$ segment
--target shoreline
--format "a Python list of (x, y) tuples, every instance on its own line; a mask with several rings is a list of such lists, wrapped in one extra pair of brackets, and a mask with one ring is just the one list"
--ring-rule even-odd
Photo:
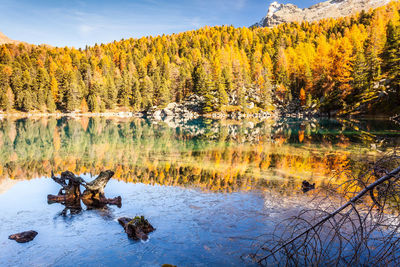
[(142, 113), (128, 112), (119, 112), (115, 111), (116, 112), (89, 113), (91, 112), (83, 113), (64, 113), (60, 112), (54, 113), (34, 113), (36, 112), (30, 113), (19, 112), (13, 113), (0, 113), (0, 119), (7, 118), (25, 118), (48, 117), (55, 117), (59, 118), (64, 117), (109, 117), (132, 118), (143, 118), (146, 116)]
[[(102, 117), (129, 118), (141, 118), (145, 119), (156, 120), (150, 116), (146, 115), (146, 112), (141, 112), (109, 111), (110, 112), (93, 113), (89, 112), (81, 113), (61, 113), (63, 112), (50, 113), (34, 112), (30, 113), (26, 112), (22, 112), (0, 113), (0, 119), (14, 118), (18, 119), (29, 118), (36, 118), (53, 117), (60, 118), (64, 117), (79, 118)], [(330, 117), (328, 116), (317, 116), (298, 118), (294, 118), (290, 116), (284, 116), (274, 115), (263, 118), (252, 117), (250, 112), (248, 116), (238, 119), (238, 121), (249, 119), (255, 119), (264, 120), (277, 119), (275, 120), (284, 119), (294, 119), (305, 120), (314, 118), (315, 119), (351, 119), (362, 119), (385, 120), (396, 120), (396, 118), (392, 116), (386, 115), (373, 115), (351, 116), (343, 116), (345, 117), (335, 116)], [(221, 120), (228, 119), (228, 113), (219, 113), (199, 114), (198, 118)], [(170, 116), (165, 119), (172, 118), (170, 119), (177, 118), (174, 116)], [(164, 121), (163, 119), (155, 121)]]

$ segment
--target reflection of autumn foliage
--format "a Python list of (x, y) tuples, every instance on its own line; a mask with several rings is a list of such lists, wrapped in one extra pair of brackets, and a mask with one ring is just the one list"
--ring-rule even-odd
[(245, 127), (238, 129), (239, 134), (234, 138), (228, 135), (224, 125), (220, 125), (217, 134), (211, 139), (208, 131), (203, 136), (192, 137), (182, 130), (149, 123), (144, 120), (135, 119), (123, 121), (107, 119), (94, 118), (78, 120), (64, 118), (60, 119), (0, 121), (0, 133), (2, 137), (0, 144), (0, 178), (28, 179), (50, 175), (51, 169), (57, 174), (67, 170), (77, 173), (86, 173), (97, 174), (106, 169), (114, 170), (116, 179), (127, 182), (176, 186), (192, 186), (215, 191), (231, 191), (270, 188), (299, 188), (302, 180), (306, 179), (316, 182), (319, 186), (336, 171), (346, 175), (345, 171), (355, 155), (348, 151), (332, 149), (332, 145), (326, 140), (328, 146), (312, 145), (311, 136), (301, 129), (295, 138), (301, 146), (287, 145), (284, 140), (290, 140), (292, 133), (280, 132), (273, 134), (268, 125), (259, 125), (259, 136), (249, 143)]

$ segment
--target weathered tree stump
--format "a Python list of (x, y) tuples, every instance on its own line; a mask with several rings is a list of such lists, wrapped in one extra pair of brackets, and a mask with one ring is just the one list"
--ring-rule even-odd
[(11, 235), (9, 237), (10, 240), (14, 240), (19, 243), (26, 243), (31, 241), (36, 237), (38, 233), (35, 231), (30, 230), (32, 231), (23, 232)]
[(118, 221), (123, 227), (129, 238), (131, 238), (135, 240), (144, 240), (144, 241), (148, 239), (148, 234), (154, 231), (156, 229), (142, 216), (140, 217), (138, 216), (134, 218), (133, 219), (125, 217), (119, 218)]
[[(54, 176), (52, 171), (52, 179), (57, 183), (61, 185), (62, 187), (57, 195), (48, 195), (48, 204), (57, 203), (62, 203), (68, 208), (81, 210), (80, 200), (82, 200), (85, 205), (90, 208), (101, 208), (107, 205), (115, 205), (121, 208), (121, 197), (118, 197), (110, 199), (106, 198), (104, 194), (104, 188), (115, 173), (109, 170), (100, 173), (96, 179), (88, 183), (80, 177), (75, 176), (72, 172), (67, 171), (62, 173), (60, 178)], [(80, 188), (81, 186), (85, 188), (84, 192), (82, 194)]]
[(83, 185), (87, 183), (81, 178), (75, 176), (72, 172), (68, 171), (62, 173), (60, 178), (54, 176), (54, 174), (52, 171), (52, 177), (51, 177), (54, 181), (62, 186), (57, 196), (52, 195), (48, 195), (48, 202), (51, 203), (57, 203), (71, 201), (71, 202), (75, 200), (80, 198), (81, 193), (80, 189), (80, 185)]

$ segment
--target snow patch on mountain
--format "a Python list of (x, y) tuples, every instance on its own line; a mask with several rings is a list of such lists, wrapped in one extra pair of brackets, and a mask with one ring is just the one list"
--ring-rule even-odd
[(272, 17), (274, 13), (275, 13), (281, 9), (283, 5), (284, 4), (279, 4), (279, 3), (275, 1), (276, 2), (271, 3), (271, 5), (269, 7), (267, 15), (268, 17)]
[(302, 9), (292, 4), (283, 4), (276, 2), (271, 3), (268, 9), (267, 15), (258, 23), (254, 24), (253, 27), (273, 27), (282, 23), (293, 22), (310, 21), (308, 22), (317, 21), (326, 18), (334, 18), (346, 16), (354, 14), (363, 10), (367, 11), (372, 8), (376, 8), (388, 4), (391, 0), (331, 0), (319, 3), (307, 8)]

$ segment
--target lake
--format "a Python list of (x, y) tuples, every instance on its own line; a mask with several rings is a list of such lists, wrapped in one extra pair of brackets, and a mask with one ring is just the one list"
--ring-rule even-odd
[[(276, 122), (222, 122), (206, 119), (195, 120), (183, 125), (151, 122), (143, 119), (101, 118), (42, 118), (38, 119), (2, 119), (0, 125), (0, 266), (130, 266), (134, 265), (153, 266), (172, 264), (179, 266), (247, 266), (255, 265), (245, 256), (255, 251), (257, 242), (283, 219), (308, 205), (313, 193), (302, 193), (301, 182), (307, 180), (319, 187), (327, 183), (333, 176), (338, 183), (350, 174), (356, 175), (385, 152), (390, 151), (400, 143), (399, 125), (386, 120), (284, 120)], [(66, 209), (60, 204), (47, 204), (47, 194), (57, 194), (60, 187), (49, 178), (52, 170), (56, 175), (68, 169), (89, 181), (102, 171), (108, 169), (116, 173), (104, 191), (108, 197), (122, 196), (122, 207), (111, 206), (100, 210), (87, 209), (82, 203), (82, 210), (76, 211)], [(118, 217), (144, 215), (156, 229), (145, 243), (129, 240), (117, 221)], [(7, 239), (10, 234), (34, 229), (40, 234), (31, 242), (22, 245)]]

